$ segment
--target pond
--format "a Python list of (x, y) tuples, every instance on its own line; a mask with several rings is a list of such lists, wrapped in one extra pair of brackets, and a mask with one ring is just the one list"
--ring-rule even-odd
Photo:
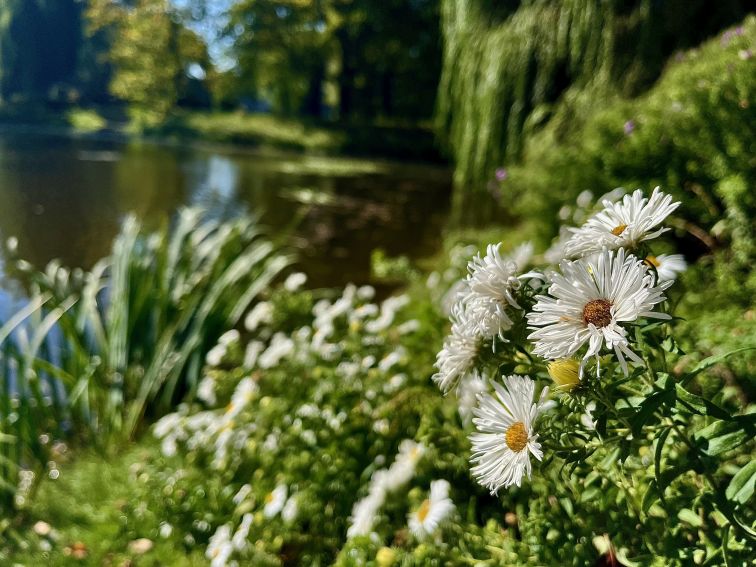
[[(222, 218), (245, 212), (258, 216), (272, 235), (287, 234), (300, 259), (300, 268), (308, 274), (312, 285), (342, 285), (351, 281), (358, 283), (370, 280), (370, 257), (372, 249), (381, 248), (391, 255), (425, 256), (436, 251), (448, 210), (451, 182), (449, 170), (437, 167), (380, 161), (271, 154), (202, 145), (181, 146), (87, 138), (80, 139), (36, 133), (0, 133), (0, 237), (18, 237), (20, 255), (40, 268), (55, 257), (70, 267), (89, 267), (107, 253), (125, 215), (132, 212), (153, 226), (185, 205), (203, 207)], [(5, 281), (6, 290), (14, 284)]]

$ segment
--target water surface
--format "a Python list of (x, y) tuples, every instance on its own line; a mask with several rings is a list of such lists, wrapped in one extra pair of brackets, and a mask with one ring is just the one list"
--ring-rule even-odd
[[(0, 125), (0, 237), (17, 236), (20, 255), (39, 267), (56, 257), (66, 266), (87, 268), (106, 255), (125, 215), (132, 211), (151, 226), (170, 216), (182, 205), (205, 206), (213, 215), (230, 216), (246, 211), (259, 216), (272, 234), (292, 233), (291, 243), (300, 255), (300, 267), (308, 274), (313, 285), (342, 285), (350, 281), (361, 283), (370, 281), (370, 252), (378, 246), (391, 255), (425, 256), (436, 251), (448, 208), (450, 189), (450, 173), (443, 168), (378, 161), (263, 154), (201, 145), (186, 147), (23, 133), (3, 133)], [(15, 285), (4, 278), (2, 286), (6, 295)]]

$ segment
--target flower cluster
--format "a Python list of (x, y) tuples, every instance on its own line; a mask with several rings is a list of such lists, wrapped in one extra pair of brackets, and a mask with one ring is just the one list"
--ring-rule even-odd
[[(585, 219), (582, 227), (562, 229), (559, 241), (545, 254), (547, 262), (558, 265), (558, 269), (523, 273), (533, 260), (533, 247), (527, 244), (508, 257), (501, 254), (501, 244), (488, 246), (485, 256), (476, 256), (468, 263), (468, 275), (455, 286), (456, 301), (451, 309), (451, 331), (437, 356), (434, 380), (445, 394), (456, 387), (462, 417), (472, 412), (476, 432), (471, 435), (473, 476), (494, 494), (502, 487), (520, 486), (523, 476), (531, 476), (531, 455), (540, 461), (544, 454), (536, 432), (538, 418), (554, 404), (547, 399), (548, 387), (534, 401), (535, 381), (528, 376), (512, 375), (490, 383), (491, 394), (485, 379), (503, 366), (515, 367), (529, 361), (532, 375), (549, 373), (561, 393), (573, 390), (585, 377), (587, 367), (592, 364), (598, 377), (602, 366), (615, 362), (624, 374), (629, 375), (629, 364), (644, 365), (633, 327), (647, 320), (669, 320), (671, 316), (660, 309), (677, 274), (686, 268), (681, 255), (652, 255), (647, 243), (669, 230), (661, 224), (680, 204), (656, 188), (648, 199), (640, 189), (616, 201), (605, 195), (602, 209), (589, 216), (590, 194), (580, 195), (576, 209), (564, 215)], [(477, 406), (471, 409), (470, 398), (477, 397)], [(606, 352), (613, 353), (614, 359), (606, 359)]]

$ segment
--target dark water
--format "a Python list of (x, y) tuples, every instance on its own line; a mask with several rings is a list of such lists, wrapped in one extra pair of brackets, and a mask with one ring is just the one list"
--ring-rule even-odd
[[(155, 224), (183, 205), (203, 206), (216, 215), (229, 216), (243, 212), (258, 214), (273, 234), (293, 230), (292, 245), (298, 250), (302, 270), (308, 273), (312, 285), (337, 285), (369, 281), (371, 251), (378, 246), (391, 255), (405, 254), (415, 258), (435, 252), (448, 208), (450, 189), (450, 174), (443, 169), (375, 161), (263, 155), (205, 147), (180, 147), (110, 141), (80, 140), (36, 134), (3, 133), (0, 126), (0, 237), (17, 236), (20, 255), (39, 267), (56, 257), (68, 266), (86, 268), (108, 253), (124, 215), (133, 211), (148, 224)], [(6, 290), (14, 284), (5, 280), (3, 286)]]

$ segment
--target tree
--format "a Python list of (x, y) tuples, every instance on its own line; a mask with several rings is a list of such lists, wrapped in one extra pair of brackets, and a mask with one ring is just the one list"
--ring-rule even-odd
[(741, 18), (746, 12), (745, 1), (729, 0), (713, 5), (705, 0), (657, 2), (648, 0), (598, 2), (581, 0), (518, 2), (494, 2), (490, 0), (442, 0), (442, 24), (444, 49), (436, 127), (455, 163), (454, 221), (464, 223), (488, 222), (501, 213), (486, 186), (495, 169), (507, 161), (515, 161), (519, 158), (525, 135), (545, 123), (554, 112), (556, 103), (570, 99), (596, 101), (616, 95), (633, 96), (645, 90), (656, 80), (667, 58), (676, 50), (696, 45), (703, 39)]
[(232, 9), (230, 30), (242, 75), (254, 79), (258, 96), (271, 99), (276, 110), (286, 114), (301, 113), (320, 116), (324, 105), (331, 106), (342, 120), (372, 120), (379, 116), (416, 118), (429, 116), (432, 111), (440, 64), (440, 51), (437, 3), (430, 0), (242, 0)]
[(11, 98), (34, 99), (56, 98), (55, 87), (60, 86), (71, 88), (77, 84), (77, 70), (78, 56), (82, 41), (81, 3), (76, 0), (4, 0), (0, 4), (0, 99), (6, 100)]
[(199, 36), (182, 26), (177, 20), (167, 0), (135, 0), (129, 4), (117, 4), (109, 0), (91, 0), (86, 13), (89, 36), (104, 32), (108, 36), (109, 48), (107, 59), (112, 67), (111, 91), (114, 96), (129, 103), (132, 116), (136, 122), (149, 125), (162, 121), (175, 106), (188, 84), (187, 69), (191, 63), (208, 65), (206, 46)]

